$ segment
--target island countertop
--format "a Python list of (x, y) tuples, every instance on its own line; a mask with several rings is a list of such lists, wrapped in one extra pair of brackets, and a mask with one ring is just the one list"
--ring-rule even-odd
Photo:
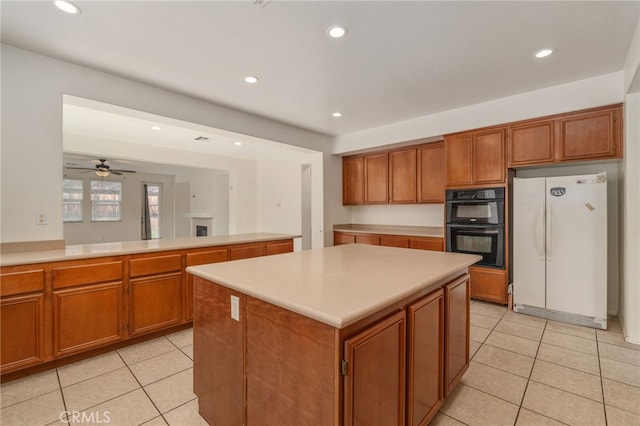
[(194, 275), (340, 329), (345, 327), (393, 303), (463, 272), (471, 265), (480, 260), (480, 256), (463, 254), (355, 244), (350, 244), (259, 258), (190, 267), (186, 271)]
[(208, 247), (269, 241), (284, 239), (292, 239), (301, 236), (297, 235), (268, 233), (249, 233), (240, 234), (200, 237), (144, 240), (120, 242), (70, 245), (63, 249), (53, 250), (31, 251), (12, 253), (3, 253), (0, 257), (0, 266), (9, 266), (90, 258), (162, 251), (177, 250), (202, 247)]

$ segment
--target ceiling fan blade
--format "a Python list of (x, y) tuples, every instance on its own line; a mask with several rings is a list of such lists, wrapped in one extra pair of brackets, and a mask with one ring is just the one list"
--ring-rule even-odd
[(63, 168), (68, 169), (77, 170), (94, 171), (97, 169), (93, 168), (81, 167), (76, 167), (66, 166)]
[(131, 170), (115, 169), (110, 169), (111, 172), (129, 173), (136, 173), (136, 171)]
[(117, 175), (121, 175), (123, 174), (119, 171), (114, 170), (110, 170), (110, 173), (113, 174)]

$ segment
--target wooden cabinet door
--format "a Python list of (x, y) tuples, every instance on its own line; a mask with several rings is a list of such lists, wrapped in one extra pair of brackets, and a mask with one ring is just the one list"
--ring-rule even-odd
[(445, 189), (445, 163), (444, 142), (431, 143), (426, 146), (418, 148), (417, 153), (417, 203), (444, 203)]
[(365, 200), (365, 190), (364, 157), (345, 157), (343, 160), (342, 170), (343, 174), (343, 205), (357, 205), (364, 204)]
[(464, 373), (468, 369), (469, 361), (469, 337), (470, 321), (469, 313), (470, 303), (469, 276), (465, 276), (445, 286), (445, 364), (444, 393), (445, 397), (449, 395)]
[(409, 204), (416, 203), (417, 199), (417, 153), (416, 148), (412, 149), (397, 151), (389, 153), (389, 202), (393, 204)]
[(445, 178), (447, 187), (454, 187), (458, 186), (469, 185), (473, 183), (472, 154), (473, 156), (473, 139), (472, 134), (464, 134), (447, 138), (445, 142)]
[(508, 166), (512, 167), (538, 164), (553, 163), (555, 160), (554, 120), (545, 120), (536, 122), (528, 122), (521, 124), (513, 125), (508, 128)]
[(405, 346), (406, 342), (405, 329), (405, 311), (403, 310), (345, 341), (346, 375), (344, 379), (345, 391), (344, 406), (345, 426), (392, 425), (405, 425)]
[(3, 373), (43, 362), (46, 356), (45, 345), (45, 326), (44, 297), (43, 293), (4, 298), (0, 302), (0, 365)]
[(136, 336), (171, 326), (180, 324), (181, 290), (182, 273), (173, 273), (130, 280), (129, 318), (131, 335)]
[(53, 292), (53, 335), (54, 357), (78, 352), (116, 342), (126, 338), (126, 333), (124, 321), (123, 282), (107, 283), (62, 289)]
[(473, 158), (473, 180), (475, 184), (505, 183), (505, 138), (503, 129), (484, 132), (479, 132), (474, 135)]
[(269, 256), (270, 255), (280, 254), (293, 252), (294, 246), (293, 240), (288, 240), (290, 241), (271, 242), (266, 243), (265, 251), (265, 255)]
[(560, 131), (560, 160), (579, 160), (595, 158), (603, 158), (621, 156), (622, 129), (621, 120), (622, 107), (618, 107), (566, 116), (559, 119)]
[(505, 270), (486, 268), (472, 267), (470, 270), (470, 276), (471, 296), (472, 298), (505, 304), (507, 303), (507, 275)]
[(388, 196), (388, 174), (389, 162), (387, 153), (365, 156), (364, 158), (365, 162), (365, 204), (387, 204), (389, 199)]
[(427, 425), (437, 412), (444, 400), (443, 374), (444, 370), (444, 291), (440, 289), (425, 298), (409, 306), (408, 311), (407, 388), (407, 426)]

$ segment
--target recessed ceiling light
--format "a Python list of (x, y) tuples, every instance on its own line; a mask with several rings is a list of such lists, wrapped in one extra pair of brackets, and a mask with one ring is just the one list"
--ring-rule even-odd
[(347, 28), (335, 25), (331, 27), (327, 30), (327, 31), (330, 37), (335, 38), (340, 38), (344, 37), (347, 33)]
[(56, 7), (65, 12), (71, 14), (79, 14), (80, 12), (80, 8), (74, 4), (70, 2), (63, 0), (56, 0), (54, 3)]
[(251, 76), (245, 76), (244, 79), (245, 82), (250, 84), (254, 84), (258, 82), (260, 80), (255, 76)]
[(338, 112), (333, 112), (332, 115), (333, 117), (338, 118), (342, 116), (342, 113), (337, 111)]
[(235, 141), (234, 145), (239, 146), (243, 145), (242, 144), (242, 142), (238, 142), (240, 141), (236, 142)]
[(155, 125), (150, 128), (153, 130), (158, 131), (162, 130), (161, 127), (157, 126), (156, 127)]
[(552, 54), (553, 53), (552, 49), (544, 49), (539, 51), (534, 55), (538, 58), (543, 58), (548, 56)]

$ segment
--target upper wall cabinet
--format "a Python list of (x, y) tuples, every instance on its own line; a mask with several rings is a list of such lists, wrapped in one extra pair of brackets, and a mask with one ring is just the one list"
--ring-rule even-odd
[(389, 155), (389, 202), (395, 204), (407, 204), (416, 203), (417, 199), (417, 150), (413, 147), (412, 149), (390, 152)]
[(387, 204), (389, 201), (388, 195), (389, 195), (388, 185), (389, 173), (389, 158), (386, 152), (381, 154), (369, 155), (364, 157), (365, 173), (365, 204)]
[(417, 149), (417, 195), (419, 203), (444, 203), (445, 169), (445, 163), (444, 142), (437, 142), (428, 144)]
[(433, 142), (390, 151), (346, 157), (343, 158), (343, 205), (372, 204), (404, 204), (427, 203), (444, 203), (444, 146), (443, 142)]
[(505, 128), (493, 128), (491, 129), (461, 133), (445, 137), (446, 177), (446, 187), (461, 187), (474, 185), (497, 184), (504, 184), (506, 175), (505, 158)]
[(343, 205), (357, 205), (364, 204), (365, 199), (364, 195), (365, 191), (364, 176), (364, 157), (359, 156), (357, 157), (347, 157), (343, 158), (343, 165), (342, 169), (343, 175)]
[(512, 124), (508, 128), (508, 167), (517, 167), (575, 161), (579, 161), (622, 157), (623, 150), (622, 121), (622, 105), (616, 105), (549, 117)]

